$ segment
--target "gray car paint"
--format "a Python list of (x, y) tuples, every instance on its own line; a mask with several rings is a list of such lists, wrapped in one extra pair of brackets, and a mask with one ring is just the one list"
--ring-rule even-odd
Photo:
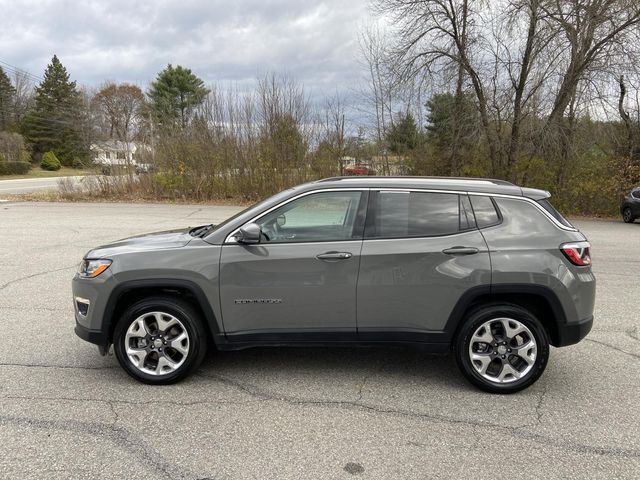
[[(346, 332), (356, 334), (356, 288), (361, 240), (336, 242), (296, 243), (245, 245), (223, 245), (220, 272), (221, 286), (220, 295), (226, 334), (284, 331)], [(344, 252), (352, 254), (350, 258), (336, 261), (319, 260), (316, 256), (328, 252)], [(258, 304), (236, 303), (240, 299), (281, 300), (281, 303)]]
[[(96, 279), (73, 278), (73, 295), (91, 300), (88, 316), (75, 315), (79, 324), (93, 331), (102, 331), (107, 300), (116, 287), (137, 280), (181, 280), (195, 285), (203, 292), (214, 314), (215, 330), (230, 333), (272, 330), (342, 331), (371, 330), (439, 331), (443, 329), (453, 307), (464, 291), (475, 286), (517, 283), (540, 285), (551, 288), (559, 298), (569, 322), (576, 322), (592, 316), (595, 284), (590, 267), (572, 267), (559, 250), (560, 243), (585, 239), (581, 233), (563, 227), (528, 199), (548, 198), (548, 192), (480, 181), (404, 178), (354, 178), (305, 184), (283, 192), (251, 208), (212, 232), (204, 239), (191, 237), (186, 230), (135, 237), (92, 250), (84, 258), (110, 258), (114, 264)], [(299, 244), (241, 246), (228, 238), (235, 230), (278, 205), (306, 192), (345, 188), (399, 188), (492, 194), (505, 214), (502, 225), (449, 236), (419, 239), (374, 240)], [(333, 264), (317, 260), (314, 256), (328, 250), (349, 251), (353, 258)], [(447, 257), (441, 250), (456, 245), (477, 246), (479, 254), (462, 257)], [(235, 298), (282, 298), (282, 303), (234, 304)]]
[[(453, 235), (404, 239), (372, 239), (364, 241), (357, 291), (358, 319), (358, 332), (395, 331), (438, 332), (442, 331), (455, 305), (464, 292), (471, 288), (483, 285), (490, 285), (491, 271), (488, 249), (479, 229)], [(471, 255), (449, 255), (442, 251), (455, 246), (476, 247), (479, 253)]]
[(557, 228), (542, 212), (526, 201), (508, 198), (494, 197), (503, 217), (503, 224), (481, 230), (490, 249), (492, 265), (492, 281), (493, 285), (506, 284), (517, 284), (540, 285), (548, 287), (555, 293), (567, 315), (568, 324), (588, 318), (593, 312), (595, 296), (595, 278), (590, 267), (576, 267), (565, 259), (559, 248), (561, 244), (586, 240), (583, 234), (577, 231), (570, 231)]

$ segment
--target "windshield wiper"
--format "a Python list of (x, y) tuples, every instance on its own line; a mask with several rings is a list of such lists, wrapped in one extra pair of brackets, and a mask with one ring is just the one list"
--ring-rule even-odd
[(215, 226), (212, 224), (192, 228), (189, 232), (190, 235), (196, 237), (203, 237), (209, 233)]

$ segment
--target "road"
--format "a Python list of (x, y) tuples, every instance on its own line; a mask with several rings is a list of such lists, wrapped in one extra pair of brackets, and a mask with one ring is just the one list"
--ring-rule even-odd
[(0, 180), (0, 197), (1, 199), (3, 194), (23, 194), (36, 192), (40, 191), (55, 190), (58, 188), (58, 181), (63, 178), (77, 181), (84, 177), (81, 176), (72, 176), (68, 177), (49, 177), (41, 178), (19, 179)]
[(70, 280), (82, 255), (96, 244), (144, 232), (219, 221), (237, 210), (231, 207), (111, 204), (7, 203), (0, 205), (0, 320), (2, 335), (0, 365), (0, 478), (332, 479), (541, 478), (640, 478), (640, 337), (638, 312), (640, 257), (640, 226), (604, 221), (577, 223), (593, 243), (594, 268), (599, 281), (595, 327), (586, 340), (575, 346), (552, 350), (549, 366), (540, 380), (528, 390), (510, 396), (488, 395), (473, 388), (459, 375), (452, 358), (431, 356), (408, 349), (261, 349), (211, 355), (194, 375), (176, 386), (152, 387), (136, 383), (121, 370), (113, 356), (100, 357), (96, 348), (74, 337)]

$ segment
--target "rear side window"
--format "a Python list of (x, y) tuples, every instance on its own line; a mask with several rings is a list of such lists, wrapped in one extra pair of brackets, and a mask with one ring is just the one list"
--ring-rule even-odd
[(536, 202), (539, 204), (550, 214), (563, 225), (570, 228), (574, 228), (572, 224), (561, 215), (552, 205), (547, 199), (543, 199)]
[(632, 196), (637, 199), (640, 199), (640, 190), (636, 190), (632, 191)]
[(478, 228), (483, 228), (495, 225), (500, 223), (500, 217), (491, 198), (487, 196), (481, 196), (471, 195), (470, 197), (473, 210)]
[(368, 221), (367, 232), (367, 237), (386, 238), (436, 236), (453, 234), (466, 229), (471, 228), (467, 219), (461, 212), (461, 203), (458, 194), (418, 192), (379, 191), (374, 197), (374, 217)]

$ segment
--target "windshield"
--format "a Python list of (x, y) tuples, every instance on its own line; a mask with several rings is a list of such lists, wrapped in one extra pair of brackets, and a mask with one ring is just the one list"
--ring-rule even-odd
[(277, 201), (288, 196), (293, 189), (294, 188), (290, 188), (265, 199), (250, 206), (233, 215), (222, 222), (214, 226), (213, 230), (216, 230), (224, 226), (238, 218), (254, 208), (257, 209), (262, 206), (273, 201)]
[(541, 206), (557, 220), (563, 225), (570, 228), (576, 228), (572, 224), (559, 213), (551, 204), (547, 199), (542, 199), (537, 201)]

